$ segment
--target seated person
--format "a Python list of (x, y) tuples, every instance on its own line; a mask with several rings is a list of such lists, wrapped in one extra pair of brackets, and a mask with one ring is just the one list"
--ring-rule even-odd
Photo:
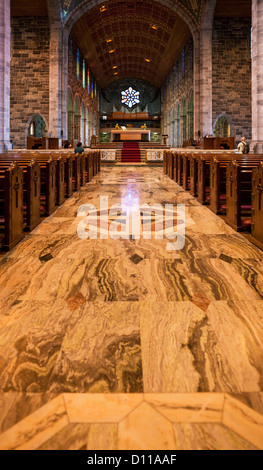
[(64, 148), (70, 148), (71, 146), (70, 142), (67, 140), (66, 140), (64, 144)]
[(74, 150), (74, 153), (77, 154), (77, 153), (80, 154), (84, 153), (84, 148), (82, 146), (82, 142), (78, 142), (77, 146)]

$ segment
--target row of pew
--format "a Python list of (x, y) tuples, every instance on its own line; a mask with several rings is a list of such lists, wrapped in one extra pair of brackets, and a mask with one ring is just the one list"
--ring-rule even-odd
[(211, 210), (216, 214), (222, 215), (227, 223), (236, 231), (245, 231), (251, 234), (251, 241), (263, 249), (263, 154), (251, 154), (245, 155), (241, 154), (225, 153), (216, 154), (210, 153), (191, 153), (164, 151), (164, 173), (176, 182), (197, 199), (202, 204), (208, 205)]
[(33, 230), (41, 221), (41, 217), (51, 215), (55, 210), (61, 204), (82, 186), (91, 181), (94, 176), (101, 170), (101, 152), (97, 150), (82, 154), (50, 154), (25, 152), (17, 154), (0, 154), (0, 249), (4, 251), (10, 250), (25, 236), (25, 232)]

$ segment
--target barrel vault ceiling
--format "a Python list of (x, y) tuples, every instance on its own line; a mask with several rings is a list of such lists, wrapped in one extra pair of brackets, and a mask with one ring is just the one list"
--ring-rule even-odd
[[(100, 88), (104, 88), (120, 79), (135, 78), (144, 80), (156, 88), (160, 88), (191, 34), (185, 22), (173, 11), (159, 3), (152, 0), (106, 0), (88, 11), (73, 26), (71, 34), (92, 71)], [(39, 0), (35, 2), (28, 0), (11, 0), (11, 16), (47, 16), (47, 9), (46, 0)], [(215, 16), (238, 16), (251, 16), (251, 0), (218, 0), (215, 11)], [(205, 0), (174, 0), (174, 2), (181, 3), (185, 9), (197, 23)], [(80, 4), (85, 0), (57, 0), (61, 2), (63, 20)]]
[(71, 32), (73, 38), (80, 48), (83, 55), (93, 72), (100, 88), (104, 88), (114, 81), (124, 78), (141, 78), (157, 88), (161, 86), (165, 78), (169, 72), (190, 34), (188, 27), (180, 17), (167, 8), (150, 0), (136, 1), (132, 0), (126, 1), (112, 0), (105, 4), (105, 11), (100, 7), (96, 7), (89, 11), (76, 22)]

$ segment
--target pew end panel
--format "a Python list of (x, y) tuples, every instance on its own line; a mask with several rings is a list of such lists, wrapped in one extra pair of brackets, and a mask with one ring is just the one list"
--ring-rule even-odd
[(1, 245), (2, 250), (7, 251), (11, 250), (16, 244), (24, 238), (25, 234), (23, 230), (24, 229), (23, 212), (23, 174), (22, 170), (17, 163), (13, 163), (6, 168), (1, 167), (0, 172), (0, 223)]
[(252, 215), (251, 234), (254, 240), (253, 241), (263, 250), (263, 160), (259, 165), (257, 169), (253, 169), (252, 176)]

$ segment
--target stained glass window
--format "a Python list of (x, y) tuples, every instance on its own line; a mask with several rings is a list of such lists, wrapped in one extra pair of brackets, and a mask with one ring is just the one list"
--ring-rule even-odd
[(76, 72), (77, 80), (79, 80), (80, 74), (80, 53), (79, 49), (77, 49), (76, 58)]
[(126, 90), (121, 92), (122, 98), (122, 103), (131, 108), (135, 105), (139, 103), (140, 103), (140, 94), (137, 90), (136, 92), (132, 87), (130, 87)]
[(89, 95), (90, 93), (90, 71), (88, 68), (87, 75), (87, 91)]
[(82, 71), (82, 80), (83, 88), (85, 88), (86, 74), (86, 67), (85, 60), (83, 60)]
[(94, 78), (92, 74), (91, 75), (91, 98), (95, 97), (94, 96)]

